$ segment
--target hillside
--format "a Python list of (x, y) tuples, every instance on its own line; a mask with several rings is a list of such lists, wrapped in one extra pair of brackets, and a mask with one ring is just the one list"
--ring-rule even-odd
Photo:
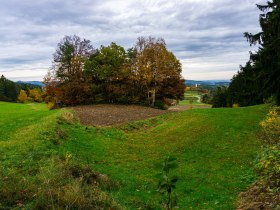
[[(252, 164), (261, 146), (256, 137), (259, 127), (259, 123), (267, 112), (266, 106), (256, 106), (233, 109), (193, 109), (182, 112), (168, 114), (141, 121), (110, 127), (100, 127), (82, 126), (74, 120), (69, 110), (60, 110), (48, 111), (44, 104), (15, 104), (0, 102), (0, 154), (5, 154), (0, 156), (0, 208), (24, 207), (28, 209), (59, 207), (72, 209), (77, 207), (87, 209), (95, 207), (117, 209), (158, 209), (161, 197), (154, 193), (157, 188), (157, 180), (155, 176), (159, 171), (153, 165), (157, 163), (161, 163), (167, 155), (173, 155), (177, 157), (179, 168), (174, 171), (179, 178), (177, 185), (176, 194), (178, 198), (179, 209), (233, 209), (238, 194), (253, 182)], [(93, 183), (99, 183), (92, 185), (90, 181), (87, 185), (82, 184), (85, 177), (91, 177), (94, 173), (98, 178)], [(100, 177), (107, 177), (104, 182)]]

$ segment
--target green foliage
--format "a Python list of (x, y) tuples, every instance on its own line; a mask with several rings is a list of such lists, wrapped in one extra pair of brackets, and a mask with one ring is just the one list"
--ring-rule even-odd
[(276, 193), (280, 193), (280, 149), (279, 145), (277, 146), (271, 146), (265, 149), (262, 153), (259, 158), (259, 162), (256, 164), (255, 168), (258, 175), (258, 179), (259, 183), (266, 191)]
[(164, 203), (164, 206), (169, 210), (173, 209), (174, 206), (176, 206), (177, 200), (175, 196), (173, 191), (176, 187), (176, 184), (178, 180), (177, 176), (170, 176), (170, 170), (176, 169), (178, 166), (178, 164), (174, 161), (176, 161), (176, 157), (172, 157), (168, 156), (164, 161), (162, 165), (162, 173), (157, 176), (161, 177), (159, 179), (158, 188), (158, 192), (162, 194), (163, 195), (167, 195), (167, 198)]
[(263, 5), (256, 5), (261, 12), (259, 20), (261, 32), (254, 34), (246, 32), (244, 34), (250, 44), (258, 44), (259, 46), (258, 51), (254, 53), (250, 52), (250, 58), (245, 67), (242, 67), (238, 74), (234, 76), (230, 85), (230, 92), (232, 103), (238, 103), (241, 105), (249, 105), (262, 103), (263, 99), (265, 99), (274, 96), (278, 105), (280, 105), (280, 56), (279, 52), (280, 40), (279, 38), (280, 34), (280, 4), (279, 0), (272, 0)]
[(228, 100), (231, 105), (237, 103), (241, 106), (248, 106), (258, 104), (262, 104), (265, 97), (263, 93), (263, 87), (262, 83), (258, 80), (258, 74), (255, 68), (256, 67), (253, 67), (251, 62), (247, 62), (247, 63), (244, 67), (240, 66), (240, 71), (235, 75), (234, 75), (228, 88), (227, 93)]
[(18, 93), (18, 89), (16, 83), (13, 82), (7, 79), (2, 75), (0, 78), (0, 101), (16, 101), (17, 99)]
[(214, 108), (225, 107), (229, 106), (228, 97), (228, 88), (224, 86), (219, 86), (215, 89), (211, 91), (207, 94), (204, 94), (202, 97), (202, 101), (203, 103), (212, 104), (213, 109)]

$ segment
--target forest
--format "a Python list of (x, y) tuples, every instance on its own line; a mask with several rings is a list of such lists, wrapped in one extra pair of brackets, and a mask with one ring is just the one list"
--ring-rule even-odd
[(43, 91), (41, 86), (35, 85), (27, 83), (19, 82), (14, 82), (8, 79), (3, 75), (0, 78), (0, 101), (15, 102), (17, 101), (22, 102), (29, 101), (42, 102), (43, 100)]

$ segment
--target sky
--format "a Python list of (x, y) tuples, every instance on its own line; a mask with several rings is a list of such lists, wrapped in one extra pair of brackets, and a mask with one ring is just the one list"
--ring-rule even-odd
[(145, 36), (162, 37), (166, 41), (168, 50), (172, 51), (182, 64), (182, 74), (185, 79), (198, 80), (217, 80), (230, 79), (239, 69), (239, 65), (244, 65), (249, 58), (249, 51), (257, 50), (256, 46), (251, 47), (243, 36), (244, 32), (256, 33), (260, 31), (258, 18), (260, 13), (255, 4), (265, 4), (265, 0), (78, 0), (8, 0), (1, 0), (0, 9), (0, 74), (14, 81), (21, 80), (25, 81), (36, 80), (41, 81), (46, 74), (52, 63), (53, 54), (62, 38), (67, 35), (76, 35), (89, 40), (95, 48), (115, 42), (126, 49), (134, 46), (138, 37)]

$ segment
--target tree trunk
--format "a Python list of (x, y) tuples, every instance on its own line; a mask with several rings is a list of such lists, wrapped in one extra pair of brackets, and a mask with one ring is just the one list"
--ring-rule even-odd
[(152, 91), (152, 106), (154, 106), (155, 102), (155, 92), (156, 92), (154, 88)]

